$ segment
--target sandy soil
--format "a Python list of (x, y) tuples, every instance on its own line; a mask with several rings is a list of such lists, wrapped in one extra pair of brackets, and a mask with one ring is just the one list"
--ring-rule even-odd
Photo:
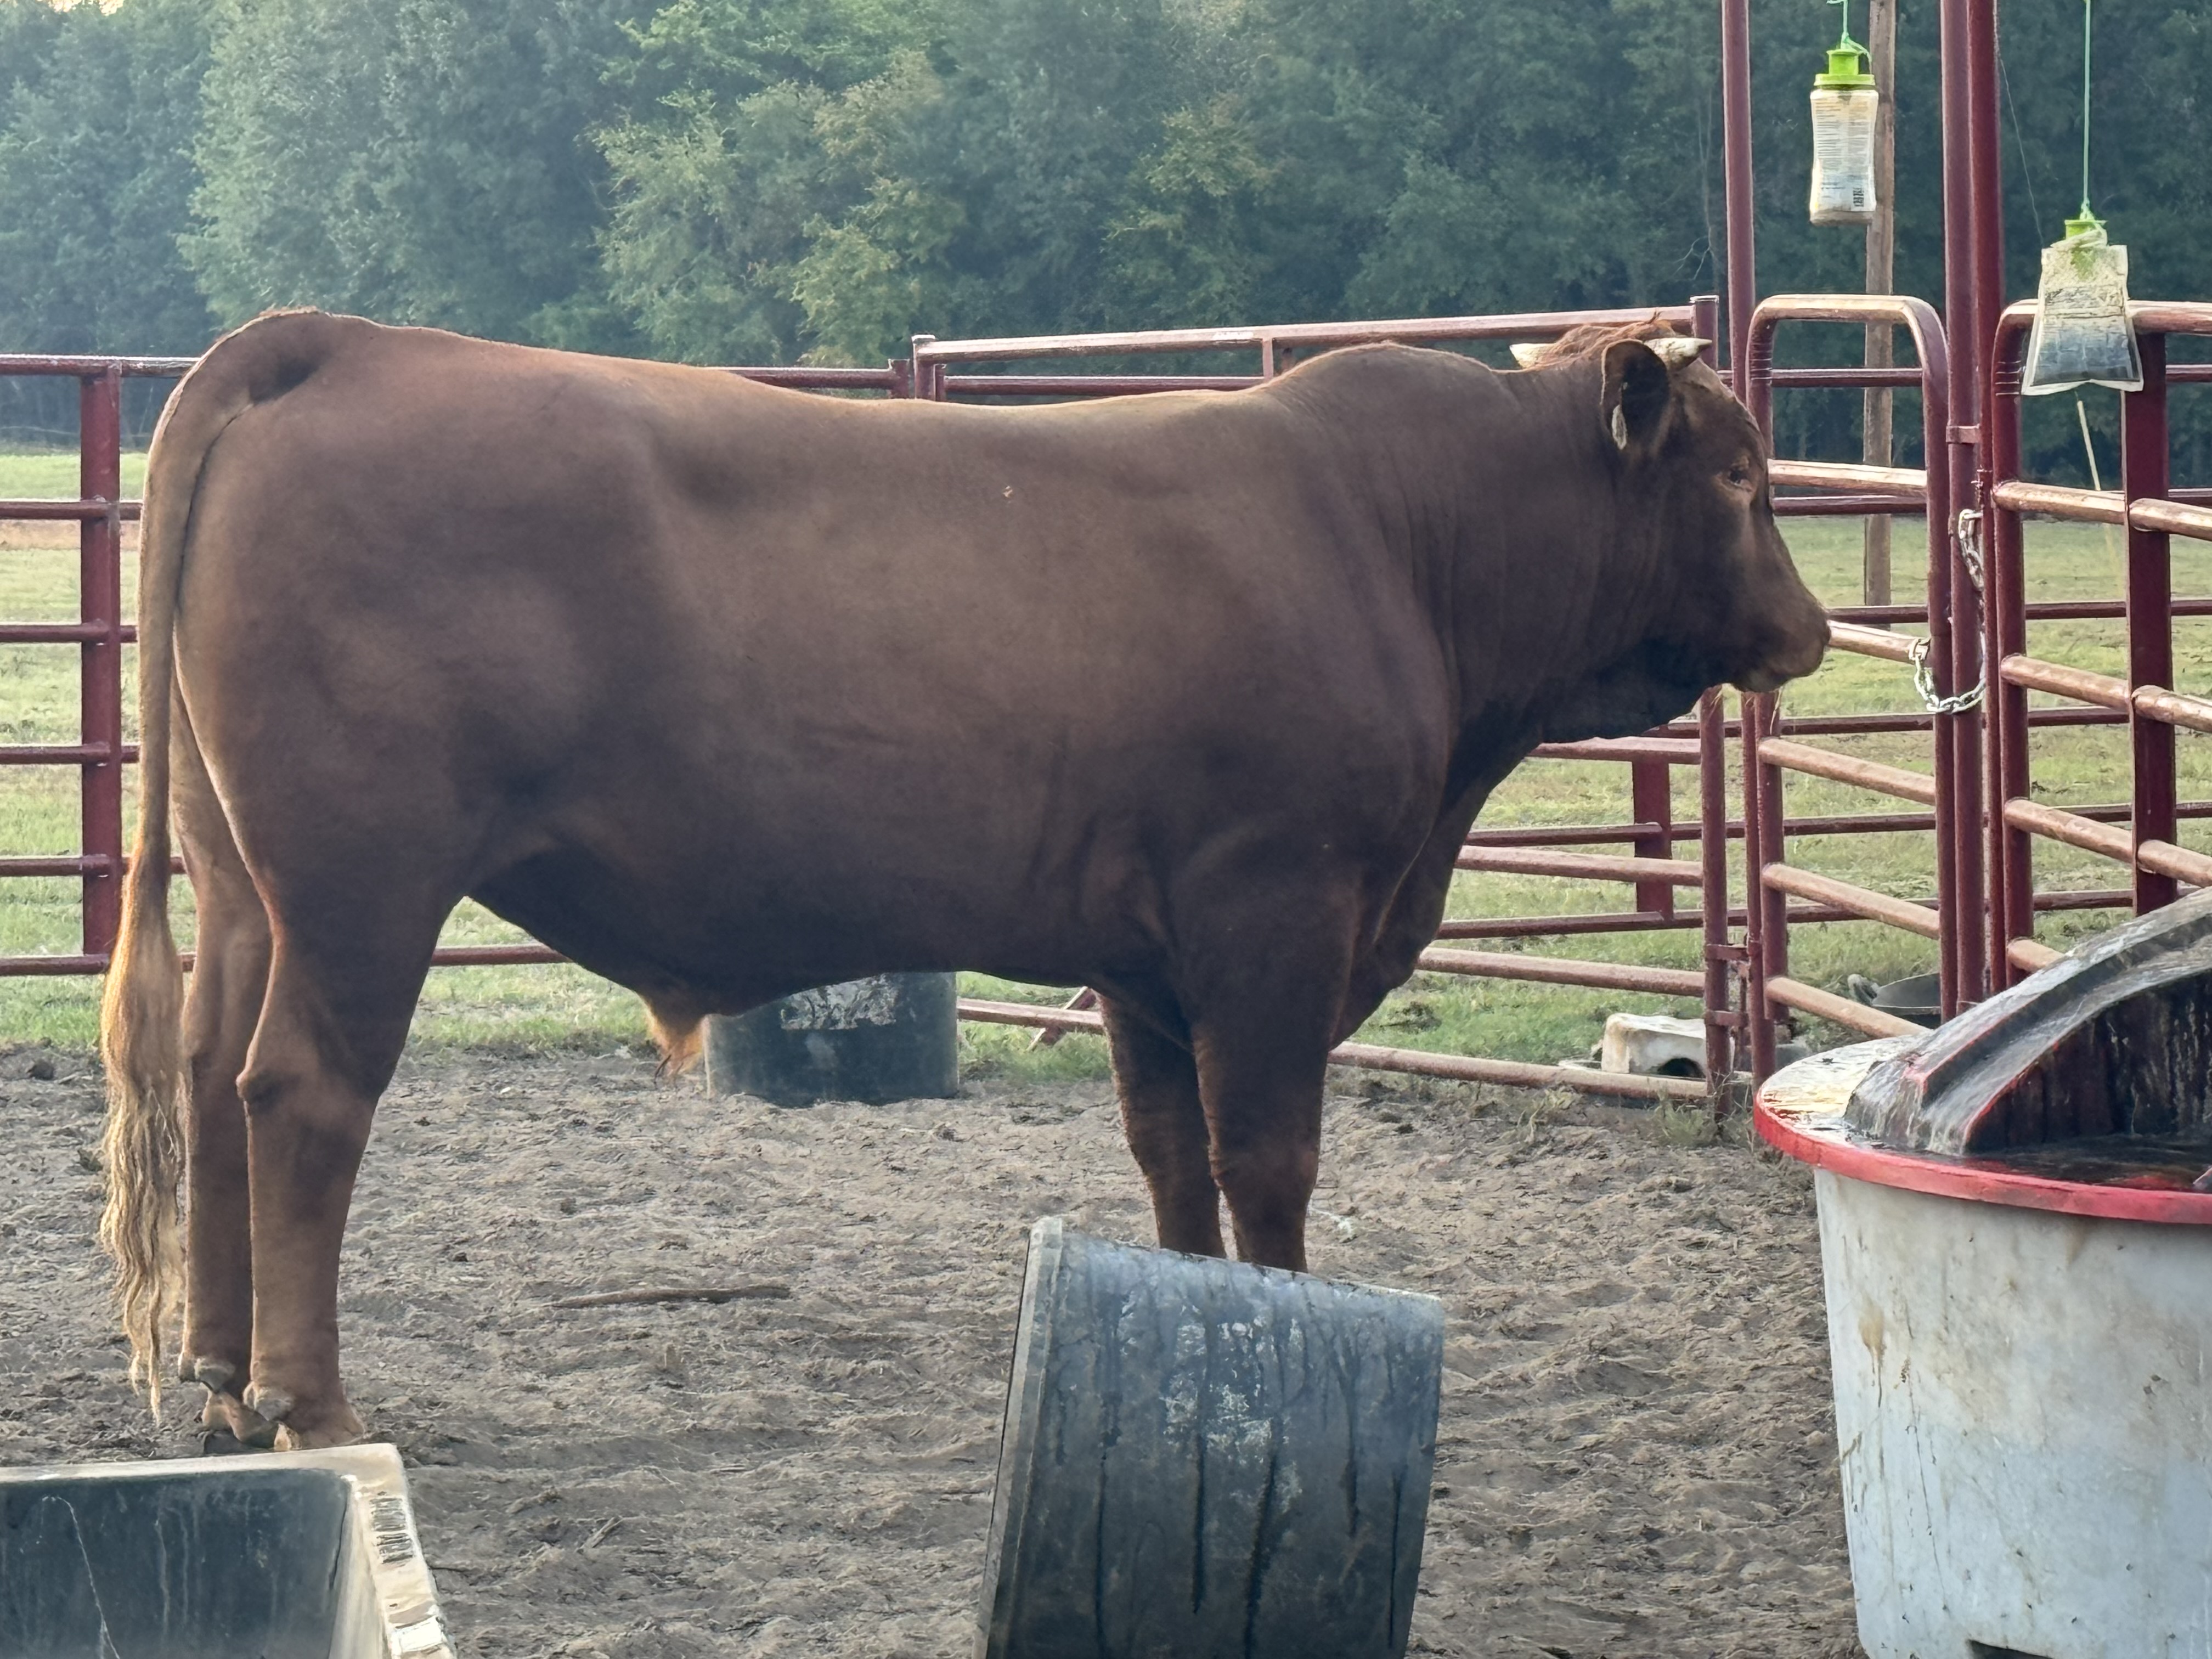
[[(1103, 1235), (1147, 1240), (1148, 1219), (1105, 1085), (1037, 1090), (978, 1084), (963, 1101), (783, 1111), (657, 1081), (636, 1055), (515, 1058), (446, 1053), (410, 1057), (381, 1112), (349, 1232), (343, 1311), (350, 1384), (374, 1434), (403, 1448), (448, 1618), (466, 1650), (483, 1656), (965, 1656), (969, 1650), (1026, 1224), (1056, 1211)], [(1450, 1315), (1443, 1419), (1413, 1651), (1526, 1659), (1854, 1656), (1808, 1180), (1743, 1146), (1674, 1146), (1633, 1114), (1570, 1111), (1529, 1097), (1364, 1085), (1339, 1073), (1316, 1225), (1321, 1272), (1437, 1293)], [(191, 1454), (190, 1424), (156, 1428), (126, 1392), (91, 1235), (98, 1204), (96, 1080), (84, 1056), (18, 1049), (0, 1067), (0, 1463)], [(561, 1311), (558, 1297), (645, 1285), (760, 1279), (788, 1284), (789, 1300)]]

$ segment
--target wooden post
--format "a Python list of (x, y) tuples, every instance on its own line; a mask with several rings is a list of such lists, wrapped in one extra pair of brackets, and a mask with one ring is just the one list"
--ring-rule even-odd
[[(1893, 292), (1895, 240), (1895, 94), (1896, 0), (1870, 0), (1869, 46), (1880, 104), (1875, 147), (1876, 216), (1866, 231), (1865, 292), (1887, 295)], [(1892, 603), (1891, 519), (1872, 514), (1863, 520), (1863, 604), (1884, 606)], [(1866, 464), (1886, 466), (1893, 464), (1892, 391), (1873, 386), (1863, 392), (1863, 459)], [(1864, 362), (1869, 367), (1890, 367), (1894, 362), (1893, 327), (1884, 323), (1866, 328)]]

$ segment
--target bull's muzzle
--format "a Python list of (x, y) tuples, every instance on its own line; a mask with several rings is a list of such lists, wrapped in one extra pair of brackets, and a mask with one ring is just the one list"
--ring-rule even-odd
[(1826, 618), (1816, 613), (1809, 625), (1793, 630), (1776, 648), (1765, 654), (1754, 665), (1735, 678), (1734, 684), (1746, 693), (1762, 694), (1775, 691), (1788, 682), (1812, 673), (1822, 661), (1830, 639)]

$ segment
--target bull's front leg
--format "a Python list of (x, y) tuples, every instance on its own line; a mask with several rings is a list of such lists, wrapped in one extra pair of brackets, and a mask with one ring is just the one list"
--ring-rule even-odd
[(1458, 858), (1481, 804), (1510, 768), (1498, 764), (1484, 773), (1441, 816), (1402, 880), (1370, 944), (1354, 963), (1335, 1028), (1336, 1041), (1345, 1040), (1376, 1010), (1389, 993), (1407, 981), (1417, 967), (1420, 954), (1434, 942), (1445, 913)]
[(1239, 1259), (1261, 1265), (1304, 1271), (1306, 1218), (1318, 1173), (1326, 1070), (1347, 988), (1358, 928), (1353, 897), (1316, 886), (1297, 890), (1268, 890), (1249, 893), (1206, 931), (1207, 960), (1194, 965), (1188, 1003), (1199, 1086), (1209, 1133), (1211, 1171), (1227, 1203)]
[(1217, 1257), (1225, 1254), (1220, 1221), (1221, 1194), (1210, 1165), (1209, 1138), (1195, 1063), (1187, 1040), (1179, 1042), (1111, 996), (1101, 994), (1100, 1000), (1127, 1140), (1150, 1189), (1159, 1244), (1164, 1249)]

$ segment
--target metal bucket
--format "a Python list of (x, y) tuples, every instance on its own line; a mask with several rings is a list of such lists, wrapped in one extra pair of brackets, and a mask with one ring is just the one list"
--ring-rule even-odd
[(748, 1094), (782, 1106), (808, 1106), (829, 1099), (882, 1103), (905, 1099), (952, 1097), (959, 1092), (956, 979), (949, 973), (885, 975), (803, 992), (740, 1016), (711, 1018), (707, 1023), (705, 1046), (709, 1087), (717, 1094)]
[(1931, 1029), (1942, 1022), (1939, 975), (1921, 974), (1878, 985), (1859, 975), (1850, 975), (1846, 987), (1852, 998), (1872, 1008)]
[(1190, 1659), (1259, 1654), (1272, 1659), (1397, 1659), (1407, 1649), (1433, 1465), (1443, 1352), (1443, 1309), (1435, 1298), (1097, 1240), (1044, 1218), (1032, 1231), (987, 1556), (979, 1656), (991, 1659)]

